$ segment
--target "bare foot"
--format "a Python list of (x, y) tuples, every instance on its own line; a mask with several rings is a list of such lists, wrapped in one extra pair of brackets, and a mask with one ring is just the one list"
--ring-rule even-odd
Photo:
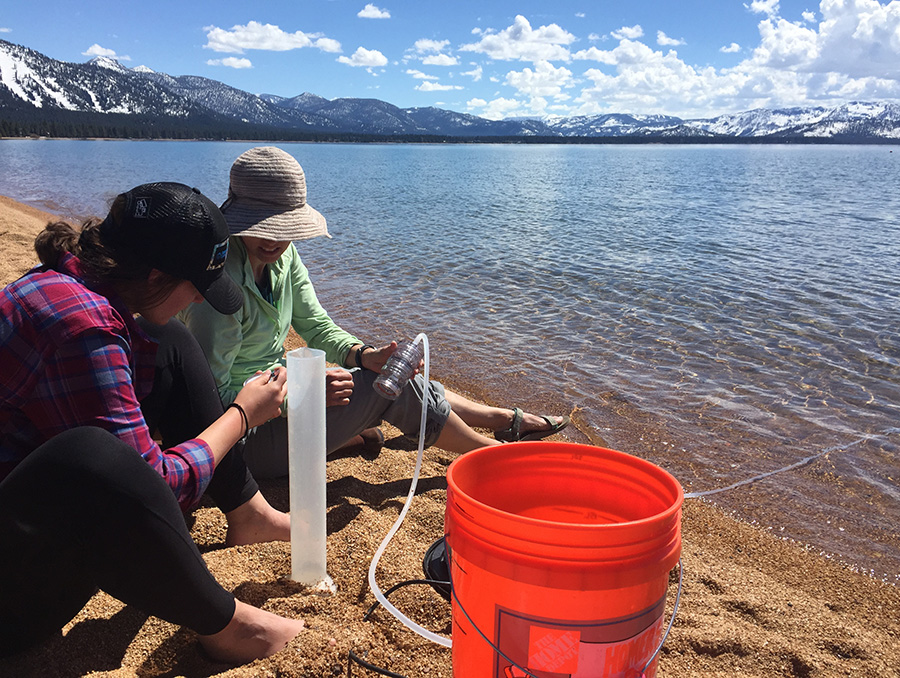
[(268, 657), (282, 650), (288, 643), (305, 628), (302, 620), (287, 619), (236, 600), (236, 608), (232, 619), (222, 631), (212, 635), (201, 635), (199, 639), (204, 649), (214, 660), (231, 664), (244, 664), (256, 659)]
[[(528, 413), (524, 413), (520, 430), (523, 434), (538, 431), (545, 431), (551, 428), (551, 424), (546, 421), (544, 417)], [(563, 422), (564, 418), (560, 416), (551, 416), (550, 418), (554, 423), (558, 424)]]
[(250, 500), (236, 509), (227, 513), (228, 528), (226, 538), (226, 545), (231, 546), (250, 544), (272, 541), (290, 541), (290, 514), (278, 511), (269, 504), (259, 491)]
[(380, 428), (374, 427), (364, 430), (359, 434), (349, 440), (343, 445), (331, 454), (357, 454), (361, 453), (375, 456), (382, 450), (385, 438), (383, 433)]

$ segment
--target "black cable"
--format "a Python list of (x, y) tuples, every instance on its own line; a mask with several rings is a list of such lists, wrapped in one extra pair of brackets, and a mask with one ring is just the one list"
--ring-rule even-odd
[(376, 666), (360, 658), (352, 650), (348, 650), (348, 663), (347, 678), (352, 678), (352, 665), (354, 661), (364, 668), (384, 676), (388, 676), (390, 678), (406, 678), (405, 676)]
[[(367, 669), (392, 678), (407, 678), (399, 674), (376, 666), (363, 660), (351, 650), (348, 653), (348, 665), (347, 678), (352, 678), (352, 664), (355, 662)], [(385, 598), (391, 593), (399, 589), (409, 585), (420, 584), (426, 584), (432, 586), (436, 584), (449, 585), (449, 582), (427, 579), (413, 579), (400, 582), (387, 589), (383, 594)], [(371, 614), (381, 603), (376, 600), (368, 609), (364, 615), (362, 620), (366, 621)]]
[[(413, 579), (400, 582), (389, 588), (383, 592), (385, 599), (392, 592), (409, 585), (418, 584), (426, 584), (431, 586), (438, 585), (444, 585), (449, 586), (449, 582), (429, 579)], [(381, 603), (376, 600), (368, 609), (364, 615), (362, 620), (366, 621), (371, 614)]]

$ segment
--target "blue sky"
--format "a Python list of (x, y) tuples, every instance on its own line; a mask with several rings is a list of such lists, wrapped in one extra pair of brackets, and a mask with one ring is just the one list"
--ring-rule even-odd
[(626, 2), (575, 0), (374, 0), (259, 0), (109, 2), (100, 0), (6, 1), (0, 13), (0, 38), (64, 61), (83, 62), (96, 55), (112, 56), (128, 67), (144, 66), (173, 75), (203, 75), (246, 91), (291, 97), (307, 91), (327, 98), (372, 97), (403, 107), (436, 106), (495, 119), (525, 115), (572, 115), (614, 112), (704, 117), (764, 107), (838, 104), (850, 101), (900, 100), (900, 0), (812, 0), (630, 0)]

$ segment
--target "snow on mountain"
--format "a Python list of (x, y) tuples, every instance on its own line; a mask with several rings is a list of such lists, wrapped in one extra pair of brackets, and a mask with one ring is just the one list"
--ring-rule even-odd
[(625, 136), (665, 130), (680, 125), (683, 121), (677, 117), (654, 115), (602, 114), (591, 116), (549, 116), (542, 119), (551, 129), (564, 136)]
[(105, 56), (98, 56), (91, 59), (88, 64), (114, 71), (116, 72), (123, 73), (127, 72), (129, 69), (116, 60)]
[(267, 94), (255, 95), (201, 76), (172, 76), (141, 66), (130, 70), (114, 59), (99, 56), (82, 65), (54, 60), (26, 47), (0, 40), (0, 120), (4, 111), (15, 111), (34, 120), (53, 112), (56, 120), (62, 113), (119, 114), (201, 122), (213, 131), (216, 127), (254, 125), (254, 134), (270, 128), (275, 139), (279, 131), (294, 131), (391, 135), (485, 137), (597, 137), (747, 139), (900, 139), (900, 104), (877, 102), (853, 102), (834, 107), (820, 106), (753, 110), (706, 119), (686, 120), (671, 116), (618, 113), (597, 115), (532, 117), (497, 121), (432, 107), (403, 109), (376, 99), (339, 98), (332, 100), (307, 92), (291, 98)]
[(736, 114), (725, 115), (710, 119), (689, 121), (687, 125), (718, 135), (743, 137), (764, 136), (780, 132), (793, 127), (813, 124), (819, 121), (826, 114), (826, 109), (818, 107), (816, 108), (797, 108), (772, 110), (764, 109), (757, 109)]
[(33, 67), (36, 58), (29, 58), (39, 54), (25, 48), (0, 41), (0, 85), (9, 90), (13, 97), (40, 109), (49, 100), (58, 107), (70, 110), (77, 110), (77, 105), (68, 99), (51, 77), (45, 81), (38, 72), (43, 69)]
[(305, 92), (300, 95), (291, 98), (279, 97), (279, 102), (274, 102), (285, 107), (308, 111), (313, 111), (320, 108), (328, 103), (328, 100), (320, 96)]
[(710, 119), (689, 121), (688, 125), (719, 135), (741, 137), (787, 137), (830, 138), (847, 136), (897, 138), (900, 127), (900, 105), (885, 103), (853, 102), (836, 107), (817, 107), (777, 109), (757, 109), (732, 115), (725, 115)]
[(266, 94), (264, 93), (257, 96), (264, 101), (274, 104), (278, 104), (285, 100), (285, 97), (277, 95)]
[(162, 73), (151, 73), (144, 76), (165, 85), (170, 90), (224, 116), (247, 123), (287, 129), (298, 128), (320, 130), (335, 130), (336, 126), (334, 122), (326, 118), (286, 109), (276, 103), (272, 103), (260, 97), (229, 86), (214, 80), (198, 76), (180, 76), (176, 78)]
[(445, 110), (434, 107), (404, 108), (405, 113), (421, 127), (429, 130), (433, 134), (467, 137), (498, 136), (544, 136), (551, 137), (560, 135), (541, 121), (533, 118), (510, 119), (495, 121), (468, 114)]
[(27, 48), (0, 41), (0, 90), (6, 89), (13, 96), (3, 97), (10, 107), (34, 107), (40, 109), (62, 109), (71, 111), (136, 114), (180, 118), (206, 116), (212, 113), (163, 86), (150, 82), (143, 73), (135, 73), (110, 59), (98, 57), (85, 64), (75, 64), (54, 60)]

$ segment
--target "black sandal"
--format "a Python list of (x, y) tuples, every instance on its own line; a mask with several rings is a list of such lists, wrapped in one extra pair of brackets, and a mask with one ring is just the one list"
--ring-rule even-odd
[(567, 427), (570, 423), (570, 419), (567, 415), (562, 416), (560, 421), (555, 421), (550, 415), (541, 415), (542, 419), (548, 423), (549, 428), (522, 432), (521, 429), (524, 413), (520, 408), (513, 408), (514, 415), (513, 422), (509, 428), (494, 432), (494, 437), (498, 440), (505, 442), (536, 440), (542, 439), (557, 433)]
[(522, 409), (517, 407), (512, 409), (514, 414), (512, 423), (508, 428), (494, 432), (495, 439), (505, 442), (511, 442), (521, 440), (520, 428), (523, 420), (524, 413)]

